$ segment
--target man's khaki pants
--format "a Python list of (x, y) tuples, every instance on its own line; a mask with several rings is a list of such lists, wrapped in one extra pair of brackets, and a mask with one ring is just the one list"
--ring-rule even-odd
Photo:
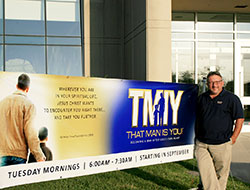
[(198, 165), (200, 175), (204, 190), (225, 190), (226, 188), (228, 178), (230, 170), (230, 167), (232, 155), (232, 145), (231, 141), (228, 142), (223, 144), (217, 145), (211, 145), (203, 143), (197, 140), (196, 139), (195, 154)]

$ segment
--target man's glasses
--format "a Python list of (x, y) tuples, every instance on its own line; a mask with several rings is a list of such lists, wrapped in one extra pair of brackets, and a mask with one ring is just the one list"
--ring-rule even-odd
[(208, 82), (208, 85), (217, 85), (221, 82), (223, 81), (221, 80), (219, 81), (214, 81)]

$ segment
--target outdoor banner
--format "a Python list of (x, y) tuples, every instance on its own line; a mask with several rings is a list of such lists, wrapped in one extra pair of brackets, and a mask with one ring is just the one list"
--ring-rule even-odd
[[(0, 188), (23, 184), (79, 176), (122, 169), (189, 159), (193, 158), (195, 111), (198, 89), (198, 85), (154, 82), (78, 77), (35, 74), (28, 74), (31, 81), (30, 87), (27, 97), (34, 103), (36, 110), (35, 127), (37, 131), (42, 127), (47, 127), (49, 136), (46, 145), (52, 151), (53, 157), (52, 161), (25, 164), (0, 167), (0, 173), (1, 177)], [(18, 77), (21, 73), (14, 73), (0, 72), (0, 101), (15, 91)]]

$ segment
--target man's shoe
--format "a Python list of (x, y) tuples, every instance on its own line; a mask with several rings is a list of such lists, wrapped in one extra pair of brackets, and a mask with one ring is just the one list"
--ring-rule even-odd
[(202, 184), (198, 184), (197, 189), (198, 190), (203, 190), (203, 188)]

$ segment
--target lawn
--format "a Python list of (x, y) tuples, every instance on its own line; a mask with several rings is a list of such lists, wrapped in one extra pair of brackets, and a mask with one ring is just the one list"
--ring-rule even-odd
[[(9, 190), (24, 190), (28, 189), (37, 190), (43, 189), (50, 190), (59, 189), (66, 190), (70, 189), (103, 190), (170, 190), (187, 190), (196, 187), (198, 183), (199, 179), (197, 170), (196, 159), (190, 160), (171, 163), (161, 164), (136, 168), (110, 172), (93, 175), (79, 177), (66, 179), (57, 180), (46, 182), (32, 184), (19, 186), (15, 187), (7, 188)], [(235, 178), (229, 177), (228, 185), (226, 190), (250, 190), (250, 184), (245, 183), (240, 181)]]

